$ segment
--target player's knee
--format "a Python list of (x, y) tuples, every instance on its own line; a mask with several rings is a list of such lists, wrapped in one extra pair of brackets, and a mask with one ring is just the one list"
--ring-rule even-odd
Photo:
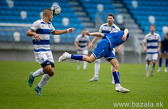
[(44, 67), (43, 70), (44, 73), (49, 75), (52, 76), (53, 76), (55, 71), (54, 70), (49, 64), (48, 66)]
[(156, 64), (156, 61), (153, 61), (153, 64)]
[(88, 62), (91, 63), (95, 61), (93, 59), (89, 59)]
[(55, 73), (54, 69), (51, 68), (49, 73), (48, 74), (48, 75), (53, 76)]
[(114, 66), (117, 71), (119, 67), (119, 63), (118, 63), (114, 65)]

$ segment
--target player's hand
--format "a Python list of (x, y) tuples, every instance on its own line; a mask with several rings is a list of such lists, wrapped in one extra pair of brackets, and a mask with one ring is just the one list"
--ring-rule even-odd
[(81, 48), (79, 47), (76, 49), (81, 50)]
[(88, 46), (89, 49), (93, 48), (93, 44), (91, 42)]
[(126, 40), (126, 36), (124, 34), (122, 37), (122, 41), (125, 41)]
[(73, 32), (74, 31), (76, 30), (73, 28), (68, 28), (67, 31), (69, 33)]
[(90, 35), (89, 31), (86, 31), (86, 35), (90, 36)]
[(158, 48), (157, 50), (159, 53), (160, 49), (160, 48)]
[(40, 39), (40, 36), (37, 34), (34, 35), (35, 41), (38, 41), (39, 43)]
[(117, 50), (119, 55), (120, 55), (121, 51), (121, 50), (120, 46)]
[(144, 52), (146, 52), (146, 48), (144, 46)]

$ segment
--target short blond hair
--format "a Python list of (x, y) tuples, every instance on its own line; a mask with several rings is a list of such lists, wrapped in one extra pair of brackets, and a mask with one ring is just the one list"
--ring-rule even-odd
[(47, 8), (43, 10), (43, 16), (45, 17), (49, 15), (47, 14), (49, 14), (53, 11), (51, 9)]

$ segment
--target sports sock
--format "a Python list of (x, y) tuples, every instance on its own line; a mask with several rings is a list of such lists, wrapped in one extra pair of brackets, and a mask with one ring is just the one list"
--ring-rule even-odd
[(48, 82), (51, 77), (52, 76), (47, 75), (49, 74), (44, 74), (41, 80), (38, 85), (39, 88), (41, 88)]
[[(111, 72), (113, 72), (113, 65), (111, 63)], [(112, 76), (112, 82), (114, 79), (113, 74)]]
[(153, 71), (155, 67), (155, 64), (152, 64), (152, 68), (151, 71)]
[(150, 65), (146, 64), (146, 72), (148, 76), (149, 74)]
[(94, 77), (98, 77), (100, 69), (100, 65), (101, 59), (96, 59), (95, 63), (94, 72), (95, 70)]
[(83, 55), (73, 54), (71, 55), (71, 59), (80, 60), (82, 60), (83, 59)]
[(113, 72), (113, 65), (111, 63), (111, 72)]
[(165, 67), (167, 68), (168, 63), (168, 59), (166, 59), (166, 62)]
[(88, 62), (84, 61), (83, 62), (84, 66), (83, 64), (83, 69), (86, 70), (87, 68), (87, 63)]
[(72, 55), (71, 54), (67, 54), (67, 58), (71, 58)]
[(160, 58), (159, 61), (159, 66), (161, 69), (162, 63), (162, 58)]
[(32, 74), (34, 76), (32, 77), (37, 77), (44, 74), (43, 69), (44, 68), (41, 68), (39, 69)]
[(78, 59), (77, 61), (77, 69), (80, 70), (80, 63), (81, 63)]
[(119, 72), (115, 71), (114, 70), (113, 75), (115, 82), (115, 84), (120, 84), (119, 76)]

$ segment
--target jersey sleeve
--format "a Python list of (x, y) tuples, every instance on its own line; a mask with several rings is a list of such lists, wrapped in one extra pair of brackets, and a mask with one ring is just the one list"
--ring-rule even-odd
[(159, 34), (158, 36), (159, 37), (158, 41), (161, 42), (161, 38)]
[(88, 42), (90, 42), (90, 40), (89, 36), (87, 36)]
[(99, 32), (102, 33), (103, 25), (101, 25), (99, 29)]
[(55, 31), (55, 29), (51, 23), (51, 33)]
[(121, 31), (119, 27), (117, 26), (116, 25), (116, 30), (119, 31)]
[(75, 40), (75, 42), (79, 42), (79, 39), (80, 35), (78, 35)]
[(147, 35), (146, 35), (143, 40), (144, 43), (148, 42), (147, 41)]
[(35, 21), (32, 26), (31, 29), (35, 31), (39, 28), (39, 24), (40, 25), (38, 21)]

